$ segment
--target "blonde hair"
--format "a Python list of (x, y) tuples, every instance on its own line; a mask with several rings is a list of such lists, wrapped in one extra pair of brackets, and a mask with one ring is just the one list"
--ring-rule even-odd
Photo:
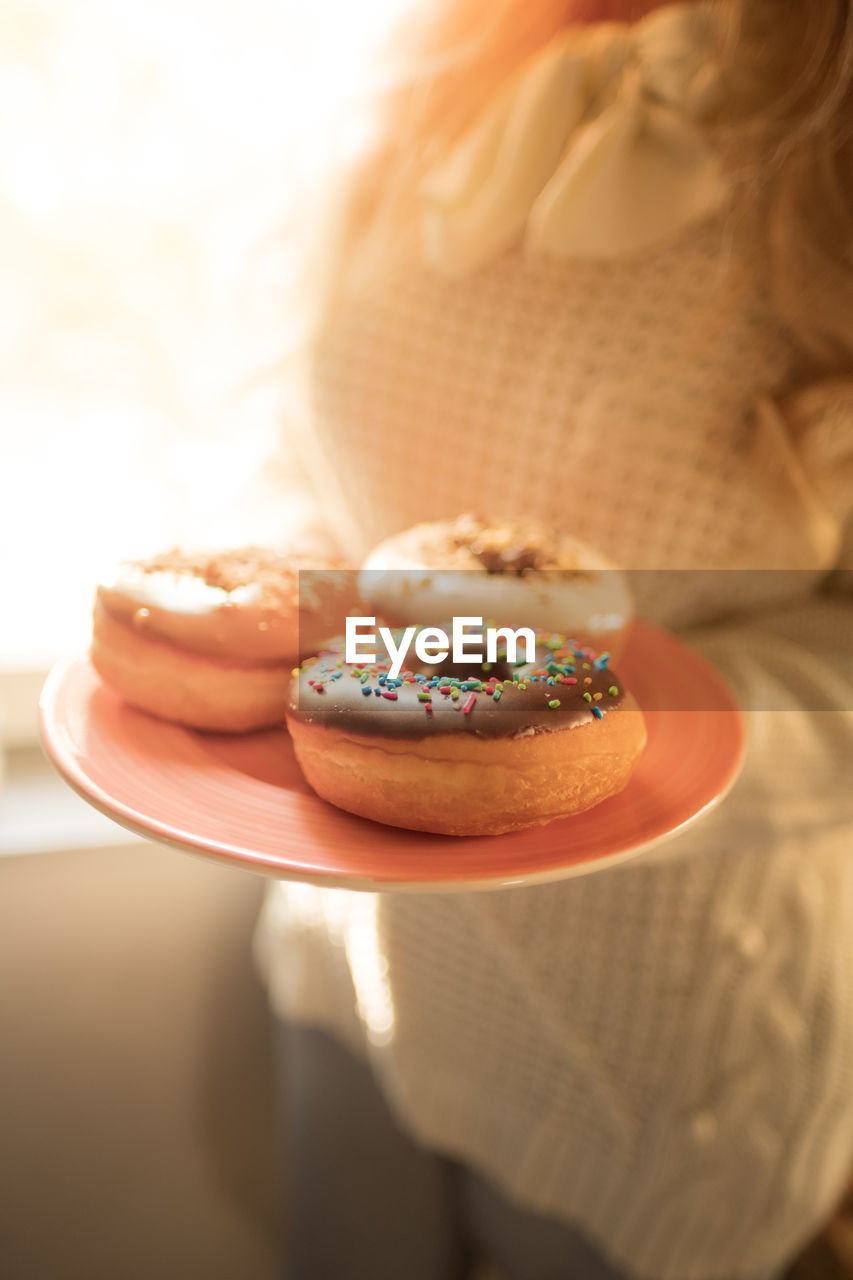
[(761, 135), (763, 160), (755, 182), (761, 185), (766, 224), (771, 286), (780, 315), (823, 369), (848, 373), (853, 367), (853, 7), (848, 0), (738, 0), (732, 7), (728, 45), (732, 97), (728, 112), (748, 118)]
[[(758, 142), (759, 166), (748, 176), (765, 219), (768, 274), (778, 314), (820, 370), (850, 373), (853, 362), (853, 3), (841, 0), (711, 0), (726, 11), (723, 41), (709, 56), (717, 61), (724, 86), (722, 119), (742, 124)], [(327, 291), (353, 275), (353, 264), (366, 265), (394, 231), (412, 222), (420, 180), (471, 125), (484, 101), (531, 56), (585, 9), (602, 5), (596, 0), (434, 0), (410, 12), (389, 43), (397, 73), (374, 105), (372, 149), (348, 176), (338, 204), (337, 254), (326, 257)]]

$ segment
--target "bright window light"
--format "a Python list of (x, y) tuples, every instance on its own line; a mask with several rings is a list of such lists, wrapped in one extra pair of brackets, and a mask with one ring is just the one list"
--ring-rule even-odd
[[(185, 541), (198, 544), (276, 538), (288, 522), (272, 475), (279, 435), (275, 386), (261, 382), (246, 392), (247, 378), (269, 358), (276, 334), (261, 331), (247, 296), (257, 291), (259, 247), (274, 240), (295, 176), (310, 164), (331, 111), (356, 90), (367, 51), (402, 0), (313, 0), (146, 0), (5, 0), (0, 63), (0, 473), (0, 667), (47, 663), (65, 648), (85, 643), (93, 583), (109, 561)], [(265, 300), (266, 315), (274, 316), (277, 298)]]

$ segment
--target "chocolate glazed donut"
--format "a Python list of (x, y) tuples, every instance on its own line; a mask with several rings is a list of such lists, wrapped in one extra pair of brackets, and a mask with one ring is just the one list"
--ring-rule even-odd
[(320, 795), (343, 809), (391, 825), (452, 835), (497, 834), (544, 823), (588, 809), (624, 788), (647, 737), (641, 711), (603, 656), (558, 635), (538, 633), (536, 662), (510, 665), (500, 652), (497, 663), (403, 670), (395, 681), (389, 674), (390, 661), (363, 666), (345, 663), (342, 648), (330, 650), (295, 672), (288, 698), (287, 720), (297, 757), (308, 781)]

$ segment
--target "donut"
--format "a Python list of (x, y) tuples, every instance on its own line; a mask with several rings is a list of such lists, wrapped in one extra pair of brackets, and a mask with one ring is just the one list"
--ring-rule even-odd
[(389, 659), (365, 667), (345, 662), (345, 650), (337, 645), (295, 670), (288, 698), (287, 723), (298, 762), (309, 784), (320, 796), (344, 810), (388, 825), (455, 836), (502, 834), (581, 813), (623, 789), (647, 740), (642, 711), (609, 665), (609, 658), (562, 636), (539, 632), (534, 663), (511, 665), (499, 650), (496, 663), (404, 669), (392, 680)]
[(144, 560), (123, 562), (97, 586), (90, 660), (102, 678), (129, 703), (156, 716), (197, 729), (227, 732), (244, 732), (283, 723), (290, 670), (300, 657), (340, 630), (343, 615), (355, 604), (355, 576), (340, 568), (308, 575), (300, 590), (299, 568), (331, 568), (310, 555), (284, 554), (263, 548), (247, 547), (216, 553), (190, 553), (176, 550)]
[(420, 524), (382, 541), (366, 558), (358, 581), (361, 597), (393, 626), (433, 623), (450, 616), (474, 615), (513, 627), (528, 626), (576, 637), (579, 642), (616, 654), (620, 653), (634, 609), (625, 576), (605, 556), (566, 534), (550, 533), (533, 521), (491, 522), (465, 514), (454, 521)]

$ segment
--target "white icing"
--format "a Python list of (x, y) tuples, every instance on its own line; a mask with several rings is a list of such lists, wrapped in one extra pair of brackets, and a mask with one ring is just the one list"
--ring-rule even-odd
[(241, 586), (230, 592), (222, 588), (209, 585), (200, 578), (189, 573), (179, 573), (164, 571), (146, 572), (137, 566), (125, 563), (118, 566), (113, 575), (104, 579), (103, 584), (106, 590), (120, 593), (141, 607), (154, 607), (173, 613), (188, 615), (205, 615), (229, 605), (247, 605), (259, 596), (260, 587), (255, 583)]
[(464, 615), (477, 615), (501, 625), (516, 627), (526, 626), (561, 632), (607, 632), (621, 630), (634, 613), (625, 577), (603, 557), (573, 542), (565, 543), (566, 561), (583, 566), (587, 573), (575, 573), (562, 569), (541, 570), (518, 575), (486, 572), (478, 560), (465, 549), (451, 556), (454, 568), (430, 571), (404, 536), (381, 544), (369, 556), (359, 576), (360, 595), (375, 608), (400, 622), (437, 622)]

